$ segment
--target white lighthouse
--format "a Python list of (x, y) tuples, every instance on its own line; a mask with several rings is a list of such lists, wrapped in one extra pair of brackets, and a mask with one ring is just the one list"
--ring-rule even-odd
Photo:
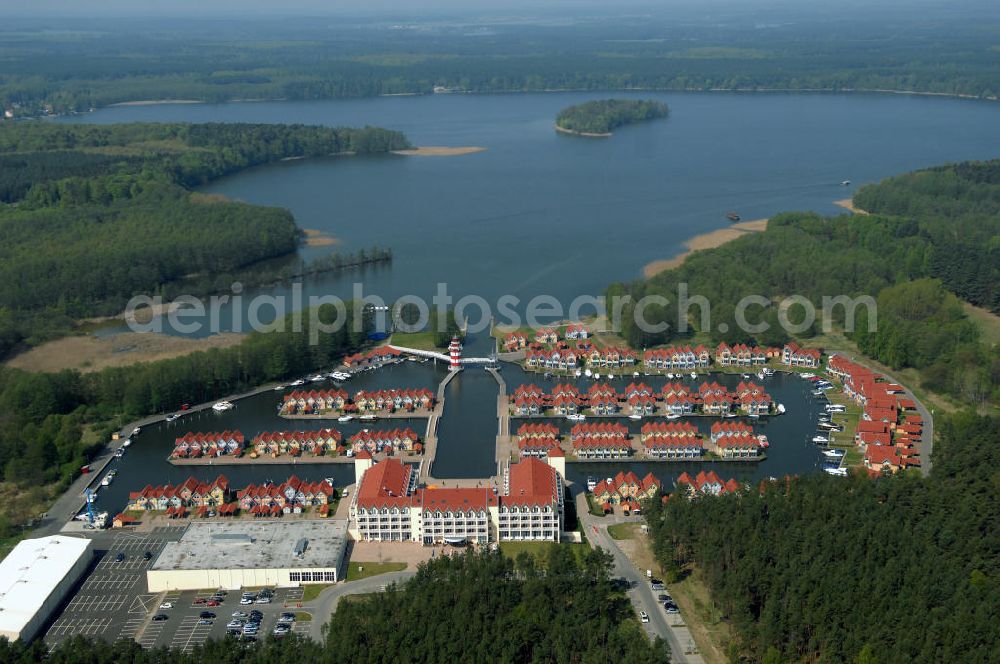
[(448, 348), (450, 359), (449, 369), (452, 371), (457, 371), (462, 368), (461, 363), (462, 345), (457, 336), (454, 336)]

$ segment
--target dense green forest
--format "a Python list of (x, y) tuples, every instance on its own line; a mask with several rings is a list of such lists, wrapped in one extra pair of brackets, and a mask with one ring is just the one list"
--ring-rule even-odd
[(35, 342), (66, 329), (73, 318), (118, 313), (131, 295), (155, 292), (183, 277), (189, 282), (216, 282), (217, 275), (235, 272), (264, 260), (293, 253), (300, 237), (291, 214), (281, 209), (255, 206), (192, 193), (189, 188), (248, 167), (285, 158), (382, 152), (410, 146), (403, 134), (378, 128), (340, 129), (294, 125), (231, 124), (128, 124), (103, 126), (24, 122), (0, 124), (0, 202), (0, 227), (4, 240), (0, 245), (0, 335), (0, 358), (24, 341)]
[(591, 101), (568, 107), (560, 111), (556, 118), (556, 128), (569, 132), (583, 134), (608, 134), (616, 127), (651, 119), (667, 117), (669, 110), (667, 104), (650, 100), (634, 100), (608, 99)]
[(80, 112), (118, 102), (152, 99), (190, 99), (212, 102), (255, 99), (314, 99), (431, 92), (436, 88), (475, 92), (572, 90), (902, 90), (993, 97), (1000, 93), (1000, 55), (988, 16), (996, 16), (996, 7), (923, 7), (910, 15), (873, 3), (824, 6), (813, 3), (747, 8), (734, 3), (705, 12), (683, 6), (645, 5), (636, 12), (593, 6), (581, 17), (568, 17), (558, 8), (539, 5), (515, 22), (477, 14), (474, 7), (448, 15), (385, 18), (339, 16), (334, 20), (279, 18), (156, 20), (130, 18), (10, 19), (0, 40), (0, 106), (17, 114)]
[(668, 647), (659, 640), (651, 643), (641, 629), (628, 598), (613, 589), (609, 577), (610, 555), (591, 549), (580, 562), (566, 547), (553, 546), (541, 561), (525, 553), (513, 561), (496, 552), (443, 556), (423, 564), (413, 579), (382, 594), (342, 601), (329, 623), (325, 645), (293, 637), (244, 648), (236, 647), (234, 641), (209, 642), (188, 655), (163, 649), (146, 651), (130, 640), (109, 644), (77, 638), (65, 642), (49, 654), (43, 644), (0, 643), (0, 660), (11, 664), (128, 661), (138, 664), (161, 662), (192, 664), (224, 662), (356, 662), (360, 663), (459, 662), (602, 664), (617, 662), (648, 664), (669, 662)]
[[(634, 300), (656, 293), (670, 298), (671, 306), (646, 309), (650, 322), (667, 322), (671, 328), (657, 335), (644, 332), (635, 325), (629, 307), (624, 313), (624, 335), (635, 348), (647, 347), (700, 334), (714, 341), (741, 342), (755, 340), (767, 346), (782, 343), (789, 337), (778, 324), (777, 306), (752, 306), (746, 311), (749, 323), (769, 322), (770, 330), (757, 334), (742, 332), (735, 318), (737, 302), (746, 295), (763, 295), (774, 302), (791, 295), (803, 295), (822, 312), (823, 297), (873, 295), (878, 305), (877, 329), (869, 334), (865, 307), (860, 307), (852, 338), (864, 353), (894, 368), (917, 368), (926, 386), (969, 404), (1000, 403), (1000, 349), (983, 341), (979, 328), (968, 319), (957, 296), (994, 309), (1000, 281), (1000, 161), (956, 165), (914, 173), (863, 188), (856, 199), (860, 206), (880, 211), (880, 215), (824, 217), (813, 213), (785, 213), (772, 218), (765, 232), (750, 234), (717, 248), (695, 253), (680, 266), (647, 280), (611, 286), (608, 295), (630, 294)], [(698, 330), (698, 307), (693, 308), (690, 332), (681, 335), (676, 305), (679, 284), (688, 284), (690, 296), (703, 295), (711, 304), (711, 329)], [(808, 338), (822, 332), (820, 315), (812, 326), (796, 336)], [(834, 326), (845, 323), (845, 308), (839, 305), (832, 310)], [(788, 318), (798, 323), (793, 310)]]
[(909, 474), (872, 480), (862, 474), (845, 480), (820, 473), (769, 483), (762, 492), (687, 500), (671, 499), (666, 506), (651, 503), (646, 514), (658, 558), (677, 574), (684, 573), (692, 562), (700, 568), (719, 613), (735, 628), (735, 642), (729, 646), (735, 661), (877, 662), (883, 664), (918, 662), (995, 662), (1000, 656), (995, 623), (1000, 612), (1000, 506), (995, 499), (1000, 451), (1000, 419), (963, 414), (936, 419), (935, 463), (929, 479)]
[[(310, 343), (312, 329), (309, 311), (302, 318), (302, 330), (295, 332), (290, 318), (282, 331), (250, 334), (239, 346), (193, 353), (182, 357), (83, 374), (69, 370), (54, 374), (30, 373), (0, 366), (0, 478), (28, 491), (34, 487), (66, 484), (95, 451), (104, 446), (111, 431), (138, 417), (176, 409), (183, 403), (198, 403), (257, 387), (263, 383), (335, 365), (346, 353), (363, 347), (371, 327), (367, 320), (354, 329), (352, 306), (347, 307), (348, 320), (333, 334), (316, 334), (317, 343)], [(31, 514), (14, 514), (7, 504), (0, 512), (0, 539), (14, 536)], [(333, 323), (337, 312), (328, 306), (316, 311), (317, 321)]]

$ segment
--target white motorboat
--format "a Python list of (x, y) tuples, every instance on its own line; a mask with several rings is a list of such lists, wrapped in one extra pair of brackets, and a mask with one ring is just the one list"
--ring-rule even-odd
[(319, 373), (309, 377), (309, 381), (315, 383), (323, 382), (327, 377)]
[(137, 436), (141, 432), (141, 428), (139, 427), (135, 427), (137, 428), (134, 428), (131, 434), (131, 436)]
[(366, 422), (375, 421), (377, 418), (377, 416), (372, 414), (368, 414), (361, 416), (359, 419)]
[(291, 386), (295, 387), (300, 386), (305, 384), (305, 381), (301, 379), (297, 379), (297, 380), (291, 382), (290, 385)]
[(851, 181), (849, 180), (845, 180), (841, 182), (840, 185), (845, 187), (850, 185), (851, 183)]
[(586, 420), (586, 416), (582, 414), (576, 413), (578, 414), (571, 414), (566, 416), (566, 419), (570, 421), (575, 421), (577, 422)]
[(815, 377), (815, 374), (809, 373), (804, 373), (800, 374), (800, 377), (804, 379), (811, 379)]
[(666, 419), (670, 420), (674, 420), (682, 418), (681, 417), (681, 415), (674, 413), (669, 413), (666, 415)]
[(760, 444), (761, 448), (769, 448), (769, 440), (767, 436), (763, 434), (758, 434), (757, 438)]
[(848, 473), (846, 468), (836, 467), (829, 467), (822, 469), (827, 473), (831, 475), (842, 477), (846, 477)]
[(633, 413), (627, 417), (631, 420), (641, 420), (643, 416), (642, 415), (637, 413)]
[(817, 435), (812, 438), (812, 442), (818, 444), (827, 445), (830, 441), (828, 437), (821, 436)]
[(114, 457), (118, 458), (122, 458), (124, 456), (125, 450), (122, 448), (120, 448), (114, 452)]
[(691, 372), (690, 375), (691, 379), (696, 379), (697, 377), (697, 376), (696, 372)]
[(766, 376), (770, 376), (774, 375), (775, 371), (769, 367), (765, 367), (762, 369), (762, 373)]
[(823, 455), (829, 458), (838, 459), (844, 456), (845, 453), (841, 450), (835, 449), (829, 449), (821, 451)]
[(229, 410), (234, 408), (234, 404), (228, 401), (223, 400), (212, 405), (212, 409), (217, 412), (221, 412)]
[(353, 420), (354, 419), (354, 415), (344, 415), (339, 417), (338, 418), (338, 422), (344, 423), (345, 422), (349, 422)]
[(636, 371), (637, 372), (633, 372), (633, 377), (640, 377), (640, 373)]
[(673, 380), (675, 377), (673, 373), (667, 373), (666, 376), (668, 379)]
[(130, 446), (132, 442), (130, 438), (126, 438), (122, 443), (122, 448), (126, 448)]
[(330, 477), (328, 477), (324, 479), (325, 482), (332, 486), (334, 485), (334, 478)]
[(181, 413), (173, 413), (167, 416), (166, 415), (165, 421), (167, 422), (171, 422), (175, 421), (181, 417)]
[(597, 481), (592, 475), (587, 478), (587, 491), (593, 492), (596, 487)]
[(592, 372), (591, 369), (588, 368), (584, 371), (584, 375), (589, 378), (590, 377), (592, 376)]
[(776, 408), (776, 412), (779, 414), (783, 414), (787, 411), (786, 410), (785, 406), (781, 403), (779, 403)]
[(285, 389), (285, 386), (280, 384), (274, 387), (274, 391), (281, 391)]
[(113, 475), (110, 473), (104, 477), (100, 482), (101, 486), (105, 487), (110, 486), (113, 480)]

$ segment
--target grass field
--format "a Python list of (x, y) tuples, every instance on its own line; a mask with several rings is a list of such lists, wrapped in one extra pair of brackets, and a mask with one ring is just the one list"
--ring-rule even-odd
[(308, 602), (317, 598), (323, 590), (333, 586), (335, 584), (310, 584), (303, 587), (303, 595), (302, 602)]
[(638, 530), (637, 524), (627, 523), (617, 524), (608, 526), (608, 532), (611, 537), (616, 540), (623, 540), (633, 538)]
[(348, 568), (347, 581), (355, 581), (386, 573), (400, 571), (406, 569), (408, 563), (398, 562), (387, 562), (383, 563), (358, 561), (360, 562), (350, 562)]
[(437, 351), (442, 351), (439, 347), (435, 346), (435, 333), (430, 331), (425, 332), (405, 333), (397, 332), (392, 334), (390, 342), (394, 345), (422, 350)]
[(555, 547), (569, 547), (580, 561), (589, 548), (589, 544), (562, 543), (546, 542), (516, 542), (506, 541), (500, 543), (500, 549), (503, 554), (508, 557), (514, 559), (523, 551), (533, 556), (538, 561), (543, 565), (549, 550)]

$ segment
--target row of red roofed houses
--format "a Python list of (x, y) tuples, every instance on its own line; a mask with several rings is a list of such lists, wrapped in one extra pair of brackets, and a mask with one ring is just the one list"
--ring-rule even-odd
[[(502, 340), (502, 345), (505, 351), (515, 351), (527, 348), (533, 344), (542, 345), (551, 345), (559, 343), (560, 339), (558, 329), (551, 327), (542, 327), (532, 333), (527, 333), (520, 331), (514, 331), (506, 334)], [(562, 338), (566, 340), (584, 340), (589, 338), (590, 334), (586, 326), (579, 323), (570, 323), (566, 328)]]
[(579, 341), (575, 349), (563, 343), (552, 349), (529, 347), (525, 354), (525, 366), (530, 369), (550, 369), (571, 370), (583, 365), (593, 368), (607, 368), (616, 369), (632, 367), (638, 363), (638, 353), (630, 349), (621, 347), (612, 347), (594, 348), (586, 341)]
[(680, 383), (668, 383), (657, 393), (643, 383), (630, 383), (621, 394), (608, 383), (594, 383), (584, 392), (573, 384), (557, 384), (549, 394), (534, 384), (521, 385), (514, 390), (510, 400), (510, 411), (514, 417), (523, 417), (551, 413), (560, 416), (573, 415), (587, 411), (597, 416), (612, 416), (622, 412), (649, 416), (661, 412), (659, 403), (663, 403), (662, 412), (671, 415), (690, 415), (700, 412), (707, 415), (722, 416), (735, 412), (756, 416), (768, 415), (774, 406), (773, 400), (763, 387), (750, 381), (743, 381), (731, 392), (716, 381), (701, 384), (696, 392), (691, 388)]
[(260, 485), (251, 484), (242, 490), (234, 491), (225, 475), (219, 475), (215, 480), (204, 482), (192, 477), (177, 485), (147, 486), (138, 491), (130, 492), (126, 511), (169, 511), (168, 516), (184, 517), (187, 510), (195, 510), (196, 514), (203, 516), (212, 512), (225, 516), (234, 515), (238, 509), (247, 510), (258, 505), (277, 506), (285, 513), (301, 512), (303, 507), (319, 507), (327, 505), (336, 497), (335, 489), (328, 481), (307, 482), (293, 476), (281, 484), (268, 483)]
[(244, 453), (245, 437), (240, 431), (231, 431), (227, 430), (222, 432), (202, 433), (189, 432), (183, 436), (176, 438), (173, 451), (170, 455), (170, 459), (177, 459), (230, 456), (239, 457)]
[(700, 471), (693, 479), (686, 471), (678, 477), (675, 483), (675, 494), (686, 494), (690, 499), (700, 495), (709, 495), (716, 496), (730, 493), (739, 494), (747, 488), (734, 479), (723, 481), (715, 471)]
[(704, 442), (701, 434), (696, 427), (687, 422), (650, 422), (644, 424), (640, 431), (640, 441), (648, 457), (670, 460), (685, 460), (700, 459), (704, 453)]
[(343, 436), (339, 431), (329, 428), (309, 431), (285, 431), (263, 432), (254, 437), (251, 443), (252, 449), (249, 456), (256, 457), (300, 456), (304, 453), (316, 456), (339, 455), (345, 453), (346, 449), (343, 445)]
[(660, 495), (662, 487), (660, 482), (651, 472), (641, 479), (632, 471), (624, 472), (620, 471), (613, 477), (606, 478), (597, 483), (592, 492), (595, 500), (606, 512), (612, 512), (613, 506), (618, 505), (627, 513), (638, 514), (641, 510), (640, 501), (655, 498)]
[(900, 385), (894, 383), (883, 374), (876, 372), (841, 355), (832, 355), (826, 368), (830, 374), (840, 379), (844, 393), (864, 409), (854, 434), (855, 443), (864, 451), (864, 465), (871, 475), (896, 473), (900, 470), (920, 466), (919, 451), (916, 444), (923, 434), (923, 420), (916, 410), (916, 404), (905, 396), (905, 389)]
[(351, 436), (348, 441), (349, 447), (355, 454), (364, 450), (372, 454), (384, 453), (407, 452), (422, 453), (423, 447), (418, 435), (410, 428), (402, 429), (398, 428), (389, 430), (363, 430)]
[(354, 370), (361, 370), (373, 367), (378, 367), (393, 362), (401, 360), (403, 353), (399, 350), (391, 346), (383, 345), (364, 353), (351, 354), (344, 357), (342, 364), (349, 369)]
[(601, 423), (582, 423), (573, 426), (570, 432), (570, 441), (573, 452), (580, 459), (616, 459), (628, 457), (634, 452), (629, 439), (630, 435), (628, 428), (622, 424), (615, 422), (603, 422)]
[(285, 395), (280, 410), (280, 415), (315, 415), (336, 412), (351, 413), (413, 411), (434, 409), (435, 399), (433, 392), (425, 388), (416, 389), (393, 389), (369, 391), (365, 390), (358, 391), (351, 399), (343, 389), (323, 390), (297, 390)]

